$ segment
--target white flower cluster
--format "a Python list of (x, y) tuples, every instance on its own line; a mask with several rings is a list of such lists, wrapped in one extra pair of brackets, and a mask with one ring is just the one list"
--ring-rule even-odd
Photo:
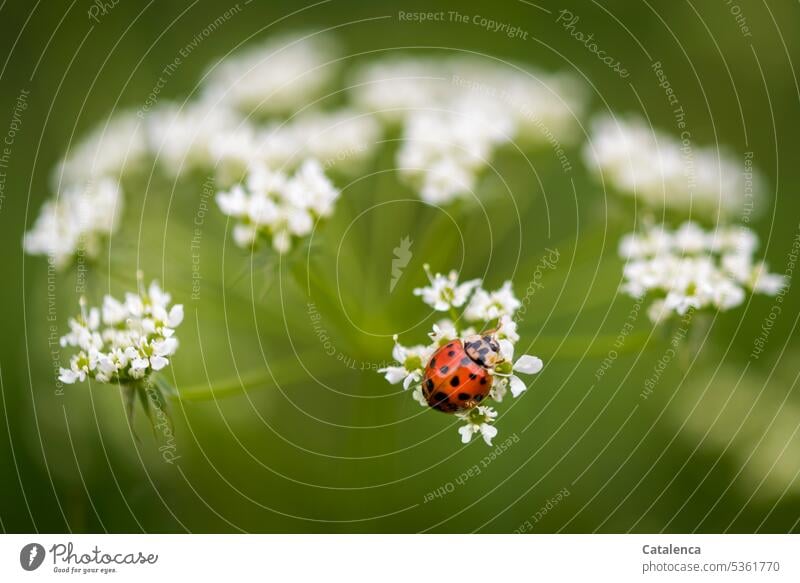
[(174, 335), (175, 329), (183, 320), (183, 306), (179, 304), (170, 307), (171, 297), (161, 289), (156, 282), (152, 282), (147, 292), (127, 293), (124, 301), (119, 301), (109, 295), (105, 296), (102, 308), (93, 307), (86, 311), (85, 300), (81, 300), (81, 316), (70, 320), (70, 332), (61, 338), (61, 346), (79, 348), (78, 352), (70, 358), (70, 368), (60, 368), (59, 380), (68, 384), (85, 381), (88, 377), (104, 383), (128, 384), (142, 379), (152, 371), (161, 370), (169, 364), (169, 359), (178, 349), (178, 340)]
[(247, 48), (221, 60), (210, 69), (204, 81), (204, 92), (214, 99), (249, 114), (255, 112), (274, 115), (293, 112), (321, 94), (335, 75), (338, 48), (331, 38), (324, 35), (307, 33), (286, 35), (274, 38), (261, 45)]
[(769, 273), (764, 262), (754, 262), (753, 256), (758, 244), (755, 234), (743, 226), (719, 227), (711, 231), (705, 231), (695, 223), (686, 222), (673, 232), (662, 226), (648, 228), (642, 233), (632, 233), (625, 236), (620, 243), (620, 255), (625, 259), (623, 291), (636, 298), (652, 294), (655, 298), (648, 311), (652, 320), (659, 323), (674, 313), (682, 315), (691, 309), (699, 310), (708, 307), (725, 310), (739, 306), (746, 298), (746, 290), (775, 296), (785, 284), (784, 276)]
[(95, 258), (100, 252), (102, 239), (115, 231), (118, 226), (123, 204), (123, 198), (119, 184), (111, 179), (100, 179), (96, 182), (68, 187), (57, 199), (46, 202), (30, 231), (26, 232), (23, 241), (23, 247), (26, 252), (33, 255), (47, 255), (57, 269), (61, 269), (70, 264), (74, 256), (81, 254), (88, 258)]
[(122, 112), (100, 124), (84, 138), (71, 147), (67, 155), (56, 166), (50, 176), (53, 189), (58, 195), (45, 202), (31, 229), (23, 237), (23, 249), (31, 255), (45, 255), (60, 270), (71, 264), (74, 256), (79, 255), (91, 259), (99, 254), (103, 239), (117, 230), (123, 207), (124, 199), (119, 179), (127, 170), (140, 164), (147, 150), (146, 134), (139, 119), (131, 112)]
[(319, 162), (313, 159), (307, 159), (291, 178), (281, 171), (272, 170), (262, 165), (252, 167), (244, 184), (238, 184), (228, 191), (217, 194), (216, 202), (224, 214), (237, 220), (233, 230), (234, 241), (241, 247), (251, 247), (261, 236), (271, 241), (273, 248), (280, 253), (288, 252), (292, 244), (292, 237), (303, 237), (311, 232), (317, 219), (329, 216), (340, 193), (326, 176)]
[[(655, 210), (666, 208), (687, 214), (703, 216), (713, 221), (743, 214), (748, 204), (756, 204), (758, 196), (763, 189), (763, 180), (758, 173), (724, 152), (712, 147), (698, 147), (687, 141), (681, 141), (652, 127), (639, 117), (621, 118), (608, 116), (595, 120), (590, 138), (583, 150), (586, 165), (621, 193), (633, 197)], [(753, 201), (746, 201), (746, 192), (753, 196)]]
[(446, 203), (472, 193), (478, 176), (489, 164), (496, 148), (516, 139), (532, 142), (549, 142), (556, 146), (574, 139), (575, 120), (583, 111), (585, 99), (582, 89), (573, 79), (562, 74), (546, 74), (513, 67), (503, 68), (471, 58), (461, 57), (437, 60), (392, 58), (363, 66), (355, 75), (352, 92), (357, 105), (392, 122), (403, 124), (403, 143), (396, 156), (400, 174), (418, 189), (422, 199), (433, 204)]
[[(500, 403), (510, 390), (513, 397), (518, 397), (528, 387), (516, 374), (536, 374), (544, 367), (541, 359), (526, 354), (514, 361), (514, 348), (519, 339), (516, 323), (512, 317), (521, 304), (514, 294), (509, 280), (499, 290), (488, 292), (481, 287), (481, 281), (477, 279), (459, 283), (457, 272), (453, 271), (446, 275), (432, 274), (426, 264), (430, 285), (413, 291), (436, 311), (450, 312), (451, 318), (442, 319), (433, 325), (428, 343), (408, 347), (400, 344), (396, 336), (392, 355), (397, 364), (379, 370), (391, 384), (402, 383), (405, 390), (414, 387), (412, 397), (424, 407), (428, 405), (420, 385), (428, 362), (438, 349), (454, 339), (462, 339), (476, 334), (487, 327), (493, 328), (492, 335), (498, 342), (500, 348), (499, 361), (488, 371), (494, 377), (490, 397)], [(468, 443), (474, 435), (479, 433), (489, 446), (497, 431), (492, 425), (497, 415), (492, 407), (481, 405), (455, 415), (467, 423), (459, 429), (463, 442)], [(455, 308), (463, 308), (463, 313), (459, 317)], [(480, 325), (482, 330), (476, 329), (474, 325)]]

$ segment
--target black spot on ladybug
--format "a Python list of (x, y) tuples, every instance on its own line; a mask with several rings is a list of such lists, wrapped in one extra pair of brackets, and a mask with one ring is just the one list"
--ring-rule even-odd
[(452, 341), (451, 343), (447, 344), (447, 348), (451, 348), (453, 345)]
[(487, 382), (486, 378), (485, 377), (480, 379), (480, 383), (481, 385), (485, 385)]
[(474, 398), (476, 401), (480, 401), (482, 400), (484, 396), (480, 394), (478, 394), (474, 396)]
[(445, 365), (440, 368), (440, 372), (443, 374), (445, 374), (449, 371), (449, 367)]
[(429, 366), (431, 369), (435, 368), (436, 361), (435, 357), (431, 359)]
[(450, 383), (451, 386), (455, 387), (459, 386), (460, 382), (459, 377), (457, 376), (455, 376), (451, 378)]
[(460, 364), (465, 366), (471, 363), (472, 362), (470, 358), (468, 357), (463, 357)]
[(440, 403), (444, 403), (447, 399), (447, 395), (440, 391), (436, 393), (435, 393), (434, 397), (433, 397), (436, 402), (442, 404)]
[(429, 392), (433, 389), (434, 385), (434, 383), (432, 379), (427, 379), (426, 383), (425, 384), (426, 391)]
[(448, 352), (448, 356), (452, 357), (455, 356), (455, 351), (452, 351), (452, 350)]
[(463, 401), (469, 400), (470, 396), (468, 393), (459, 393), (458, 398)]
[(469, 375), (469, 379), (471, 380), (475, 380), (477, 378), (477, 374), (473, 373), (470, 373)]

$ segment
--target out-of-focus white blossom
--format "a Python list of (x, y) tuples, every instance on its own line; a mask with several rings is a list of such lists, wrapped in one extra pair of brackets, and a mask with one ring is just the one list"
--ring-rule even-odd
[(165, 104), (148, 113), (147, 126), (150, 147), (153, 154), (167, 173), (172, 176), (178, 176), (199, 167), (210, 167), (216, 163), (231, 158), (231, 153), (245, 151), (249, 145), (245, 143), (250, 130), (234, 112), (223, 105), (210, 100), (181, 104)]
[(205, 91), (208, 97), (223, 102), (248, 114), (255, 112), (267, 115), (289, 113), (299, 110), (321, 94), (328, 85), (336, 72), (337, 67), (335, 62), (338, 48), (331, 38), (318, 34), (292, 34), (273, 38), (262, 44), (250, 47), (226, 57), (211, 68), (205, 80)]
[(44, 204), (33, 226), (24, 236), (23, 247), (27, 253), (35, 255), (47, 255), (57, 268), (61, 269), (69, 264), (76, 255), (82, 255), (88, 258), (95, 258), (100, 252), (103, 239), (111, 234), (117, 229), (123, 206), (123, 198), (119, 184), (114, 180), (106, 178), (80, 186), (73, 186), (64, 191), (60, 196)]
[(494, 151), (500, 146), (518, 138), (528, 141), (549, 142), (556, 150), (573, 139), (577, 119), (584, 107), (585, 95), (575, 80), (564, 74), (549, 74), (468, 58), (421, 59), (393, 57), (362, 66), (354, 76), (351, 92), (356, 103), (362, 108), (403, 126), (403, 141), (396, 157), (401, 176), (417, 189), (422, 199), (432, 204), (444, 204), (472, 193), (479, 174), (490, 164)]
[(393, 56), (368, 62), (355, 71), (350, 84), (353, 100), (362, 108), (391, 121), (400, 122), (414, 111), (435, 108), (445, 110), (453, 110), (471, 103), (483, 111), (497, 114), (506, 124), (508, 119), (514, 123), (506, 132), (537, 141), (549, 141), (561, 144), (570, 142), (576, 135), (575, 129), (586, 105), (586, 91), (574, 76), (562, 72), (550, 73), (533, 69), (527, 65), (500, 64), (491, 60), (472, 57), (422, 58)]
[[(584, 159), (587, 165), (620, 193), (633, 197), (655, 210), (666, 208), (688, 215), (698, 215), (716, 221), (749, 212), (747, 205), (753, 204), (758, 211), (758, 198), (763, 188), (763, 179), (755, 170), (746, 168), (744, 160), (739, 162), (729, 154), (712, 147), (701, 147), (688, 142), (682, 142), (670, 135), (653, 128), (642, 119), (634, 117), (620, 118), (607, 116), (597, 119), (593, 124), (591, 137), (584, 147)], [(746, 192), (753, 197), (752, 201), (746, 200)]]
[(70, 146), (66, 155), (54, 169), (51, 178), (53, 189), (59, 191), (73, 187), (86, 187), (86, 184), (108, 177), (118, 180), (125, 171), (136, 166), (148, 152), (146, 129), (141, 119), (133, 112), (123, 112), (113, 116), (93, 129), (89, 134)]
[(622, 290), (633, 297), (653, 296), (654, 300), (647, 313), (654, 322), (664, 321), (672, 312), (682, 315), (691, 309), (698, 310), (710, 307), (722, 310), (728, 310), (738, 306), (746, 299), (746, 291), (776, 295), (785, 284), (784, 276), (768, 273), (765, 264), (753, 262), (758, 238), (744, 226), (721, 227), (707, 232), (694, 223), (686, 222), (674, 232), (663, 226), (648, 227), (641, 233), (632, 233), (625, 236), (620, 243), (620, 256), (626, 260)]
[[(428, 287), (415, 289), (414, 294), (421, 297), (423, 301), (437, 311), (450, 311), (454, 319), (442, 319), (433, 324), (428, 344), (406, 347), (400, 344), (396, 335), (393, 356), (396, 364), (378, 370), (392, 384), (403, 383), (404, 389), (413, 388), (412, 397), (423, 407), (430, 407), (421, 387), (427, 364), (439, 348), (454, 340), (465, 340), (476, 335), (478, 331), (472, 326), (465, 327), (465, 322), (471, 321), (466, 315), (471, 306), (480, 321), (487, 325), (494, 324), (494, 329), (480, 332), (494, 338), (499, 346), (498, 357), (486, 370), (492, 378), (492, 388), (489, 397), (499, 403), (509, 391), (517, 398), (527, 387), (517, 374), (537, 374), (543, 367), (542, 359), (529, 355), (523, 355), (514, 361), (514, 344), (520, 339), (513, 316), (521, 304), (514, 296), (510, 281), (505, 283), (499, 290), (488, 292), (480, 287), (480, 280), (475, 279), (460, 284), (458, 272), (452, 271), (446, 275), (430, 273), (428, 264), (424, 266), (431, 283)], [(489, 445), (498, 431), (491, 424), (497, 414), (492, 408), (474, 402), (473, 408), (455, 414), (468, 423), (459, 429), (463, 443), (469, 442), (473, 435), (480, 434)], [(457, 314), (456, 308), (464, 310), (461, 316)]]
[(160, 288), (157, 282), (152, 282), (147, 291), (137, 294), (127, 293), (123, 302), (109, 295), (105, 296), (102, 308), (86, 308), (85, 301), (81, 300), (81, 315), (69, 321), (70, 331), (60, 339), (61, 346), (77, 348), (78, 352), (70, 358), (69, 368), (60, 368), (59, 380), (67, 384), (73, 384), (91, 378), (100, 382), (126, 384), (142, 379), (151, 372), (161, 370), (169, 364), (169, 360), (178, 348), (178, 340), (174, 337), (175, 329), (183, 320), (183, 305), (170, 305), (171, 297)]
[(262, 165), (252, 167), (244, 184), (238, 184), (229, 190), (217, 194), (216, 201), (223, 213), (237, 220), (232, 232), (237, 246), (246, 247), (253, 245), (260, 236), (271, 241), (273, 248), (280, 253), (286, 253), (291, 247), (292, 239), (310, 234), (317, 219), (330, 216), (339, 193), (325, 175), (319, 162), (313, 159), (307, 159), (291, 178), (280, 171), (272, 170)]

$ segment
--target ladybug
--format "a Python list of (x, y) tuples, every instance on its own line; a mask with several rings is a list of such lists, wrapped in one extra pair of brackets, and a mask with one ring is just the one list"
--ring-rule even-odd
[(441, 412), (452, 413), (468, 410), (478, 405), (490, 392), (493, 380), (490, 369), (501, 360), (499, 343), (490, 333), (468, 337), (464, 341), (456, 339), (439, 348), (432, 356), (425, 368), (422, 384), (422, 392), (429, 406)]

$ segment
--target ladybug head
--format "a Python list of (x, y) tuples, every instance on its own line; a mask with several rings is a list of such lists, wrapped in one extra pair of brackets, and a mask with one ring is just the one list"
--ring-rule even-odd
[(492, 368), (502, 360), (499, 343), (492, 333), (486, 332), (480, 335), (474, 335), (467, 337), (464, 341), (464, 346), (466, 354), (476, 363), (485, 368)]

